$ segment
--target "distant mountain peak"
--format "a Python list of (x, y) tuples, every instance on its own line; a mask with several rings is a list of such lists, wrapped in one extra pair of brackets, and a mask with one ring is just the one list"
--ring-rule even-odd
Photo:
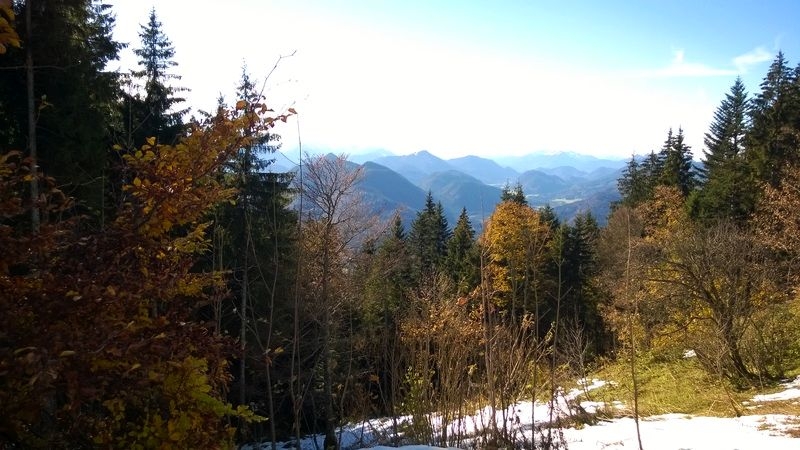
[(406, 156), (407, 159), (416, 159), (425, 161), (445, 162), (445, 159), (440, 158), (426, 150), (421, 150)]

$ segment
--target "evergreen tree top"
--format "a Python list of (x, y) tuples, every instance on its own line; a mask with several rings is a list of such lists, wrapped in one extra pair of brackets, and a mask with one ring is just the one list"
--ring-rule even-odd
[(771, 65), (764, 79), (760, 85), (761, 91), (753, 100), (754, 115), (759, 115), (764, 113), (769, 109), (786, 93), (794, 78), (794, 73), (790, 68), (786, 59), (782, 51), (779, 51)]
[(501, 202), (510, 201), (518, 203), (524, 205), (528, 205), (527, 200), (521, 183), (517, 182), (513, 187), (507, 184), (502, 188), (501, 195)]
[(700, 173), (707, 179), (712, 172), (725, 162), (739, 156), (744, 150), (744, 141), (748, 126), (748, 115), (750, 104), (745, 87), (739, 76), (715, 112), (713, 121), (704, 138), (704, 167)]
[(176, 54), (171, 42), (162, 31), (162, 23), (157, 19), (156, 10), (152, 8), (146, 25), (141, 25), (141, 29), (139, 35), (142, 41), (142, 47), (134, 49), (134, 53), (139, 57), (139, 65), (143, 67), (142, 75), (150, 82), (161, 80), (167, 77), (167, 70), (178, 64), (172, 59)]

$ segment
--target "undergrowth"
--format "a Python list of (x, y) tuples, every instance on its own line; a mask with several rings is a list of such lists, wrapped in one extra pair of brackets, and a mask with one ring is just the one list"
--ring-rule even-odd
[[(640, 415), (644, 416), (674, 413), (724, 417), (731, 417), (742, 413), (742, 403), (753, 395), (746, 392), (735, 391), (727, 382), (709, 377), (695, 358), (684, 358), (669, 360), (657, 360), (643, 355), (639, 360), (636, 367), (639, 389), (639, 407)], [(589, 392), (588, 398), (582, 394), (582, 399), (610, 404), (616, 400), (623, 402), (624, 406), (616, 411), (617, 416), (632, 415), (633, 393), (629, 362), (622, 360), (608, 362), (591, 377), (607, 381), (607, 385)]]
[[(782, 387), (777, 384), (738, 391), (730, 382), (709, 375), (695, 358), (654, 358), (643, 354), (636, 365), (639, 388), (639, 408), (641, 416), (646, 416), (672, 413), (722, 417), (755, 414), (777, 414), (800, 415), (800, 400), (762, 402), (756, 403), (751, 401), (754, 395), (782, 391)], [(612, 415), (618, 417), (632, 415), (633, 393), (629, 362), (624, 360), (603, 361), (599, 369), (588, 377), (606, 381), (607, 385), (580, 395), (580, 401), (588, 400), (607, 404), (599, 416)], [(611, 407), (614, 401), (621, 401), (623, 406)], [(789, 373), (793, 379), (800, 371), (796, 370)]]

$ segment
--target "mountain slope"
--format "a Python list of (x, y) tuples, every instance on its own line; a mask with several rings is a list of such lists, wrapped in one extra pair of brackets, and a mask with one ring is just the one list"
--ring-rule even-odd
[[(555, 175), (551, 175), (538, 170), (530, 170), (523, 173), (519, 176), (518, 180), (527, 196), (534, 196), (538, 199), (544, 198), (545, 199), (549, 198), (554, 194), (560, 193), (567, 189), (572, 185), (560, 177)], [(534, 202), (535, 205), (540, 202)]]
[(475, 156), (467, 156), (446, 160), (452, 167), (487, 184), (501, 186), (507, 183), (512, 183), (519, 176), (518, 172), (508, 167), (504, 167), (492, 160)]
[(404, 220), (408, 224), (408, 219), (414, 217), (416, 213), (424, 207), (426, 195), (426, 191), (415, 185), (395, 171), (374, 162), (365, 162), (363, 166), (363, 177), (358, 187), (364, 194), (365, 200), (370, 208), (385, 219), (390, 217), (399, 209)]
[(625, 165), (625, 161), (612, 159), (598, 158), (593, 156), (574, 153), (575, 152), (563, 152), (555, 154), (549, 154), (535, 153), (522, 156), (515, 156), (499, 157), (494, 159), (500, 164), (512, 167), (521, 172), (532, 169), (551, 168), (568, 166), (585, 172), (589, 172), (599, 167), (621, 168)]
[(420, 187), (426, 191), (431, 191), (436, 201), (440, 201), (444, 207), (451, 225), (455, 224), (456, 219), (462, 208), (466, 208), (474, 227), (482, 222), (484, 217), (488, 217), (492, 213), (501, 196), (501, 189), (496, 187), (487, 185), (476, 178), (456, 170), (450, 170), (435, 173), (420, 181)]
[(400, 174), (413, 183), (417, 183), (429, 175), (436, 172), (440, 172), (453, 169), (453, 167), (444, 160), (433, 155), (424, 150), (413, 154), (401, 156), (388, 156), (377, 158), (373, 162), (384, 166)]

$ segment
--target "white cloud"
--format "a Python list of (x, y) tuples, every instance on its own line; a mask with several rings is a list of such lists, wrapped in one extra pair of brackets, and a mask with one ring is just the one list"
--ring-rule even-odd
[(733, 63), (739, 73), (747, 73), (752, 66), (772, 60), (773, 54), (760, 46), (748, 52), (733, 58)]
[(668, 66), (661, 68), (641, 71), (637, 75), (646, 78), (664, 78), (695, 77), (709, 77), (730, 76), (738, 74), (737, 70), (716, 68), (700, 63), (687, 62), (685, 58), (685, 51), (682, 49), (675, 49), (673, 59)]
[[(264, 2), (265, 13), (234, 18), (235, 9), (198, 6), (192, 21), (185, 21), (186, 1), (160, 3), (158, 12), (166, 32), (175, 45), (181, 84), (192, 89), (187, 95), (193, 108), (209, 109), (222, 91), (230, 102), (244, 59), (254, 77), (263, 80), (280, 54), (298, 53), (282, 61), (267, 85), (267, 99), (277, 111), (291, 105), (300, 113), (299, 120), (276, 130), (283, 138), (284, 150), (293, 151), (302, 136), (303, 149), (353, 153), (382, 147), (401, 154), (426, 149), (440, 156), (523, 154), (535, 151), (573, 151), (625, 158), (660, 147), (668, 128), (682, 125), (696, 153), (718, 100), (715, 75), (731, 75), (734, 71), (722, 71), (687, 61), (685, 51), (677, 50), (668, 66), (637, 79), (552, 58), (532, 50), (524, 54), (508, 54), (381, 27), (349, 18), (324, 16), (293, 10), (288, 3)], [(136, 44), (138, 24), (146, 20), (149, 5), (117, 0), (121, 37)], [(220, 23), (237, 23), (237, 33), (209, 38), (207, 30), (218, 28)], [(677, 91), (671, 76), (703, 76)]]

